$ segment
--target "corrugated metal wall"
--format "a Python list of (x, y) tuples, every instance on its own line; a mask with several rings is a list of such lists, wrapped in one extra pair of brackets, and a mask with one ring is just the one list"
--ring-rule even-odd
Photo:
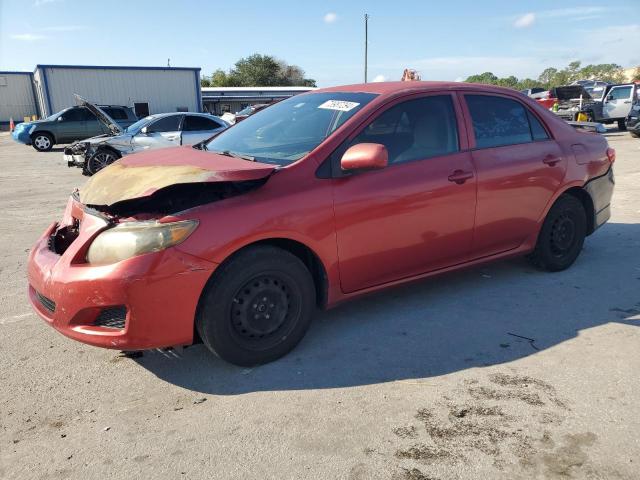
[(46, 67), (39, 68), (46, 76), (46, 87), (49, 97), (51, 114), (75, 104), (73, 93), (77, 93), (93, 103), (133, 106), (134, 103), (148, 102), (150, 113), (174, 112), (181, 108), (185, 108), (189, 111), (198, 111), (200, 90), (199, 77), (195, 70), (161, 69), (130, 69), (76, 68), (70, 67), (60, 68)]
[(0, 72), (0, 123), (9, 122), (10, 118), (13, 118), (14, 122), (21, 122), (25, 116), (35, 115), (37, 113), (33, 90), (31, 73), (27, 72)]

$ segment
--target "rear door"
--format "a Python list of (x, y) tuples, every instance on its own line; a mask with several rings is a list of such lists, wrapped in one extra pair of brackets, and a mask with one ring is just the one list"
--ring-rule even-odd
[(631, 109), (633, 90), (633, 85), (613, 86), (605, 98), (603, 105), (603, 117), (607, 119), (616, 119), (625, 118), (630, 113)]
[(466, 103), (468, 131), (472, 133), (471, 137), (472, 154), (477, 173), (478, 195), (473, 247), (473, 258), (479, 258), (518, 248), (528, 237), (537, 233), (538, 221), (546, 206), (562, 183), (567, 167), (567, 161), (560, 148), (542, 122), (524, 103), (511, 97), (493, 94), (475, 93), (462, 95)]
[[(465, 136), (459, 134), (458, 123), (462, 117), (455, 96), (448, 91), (437, 94), (415, 96), (410, 99), (397, 100), (341, 146), (332, 157), (333, 175), (334, 209), (341, 284), (343, 291), (351, 292), (413, 276), (463, 262), (468, 258), (472, 243), (476, 198), (475, 175)], [(385, 145), (389, 155), (389, 165), (384, 169), (350, 174), (340, 170), (339, 161), (346, 148), (359, 143), (376, 143)]]
[(173, 146), (179, 146), (181, 143), (181, 126), (184, 115), (171, 115), (162, 117), (148, 125), (146, 133), (139, 132), (134, 139), (135, 149), (146, 149), (165, 148)]
[(182, 128), (182, 145), (193, 145), (207, 139), (217, 132), (224, 130), (225, 126), (220, 122), (216, 121), (215, 119), (200, 115), (191, 115), (187, 114), (185, 116)]

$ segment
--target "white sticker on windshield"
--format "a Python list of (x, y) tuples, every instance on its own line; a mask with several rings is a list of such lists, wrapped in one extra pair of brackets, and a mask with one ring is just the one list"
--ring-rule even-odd
[(347, 112), (351, 110), (359, 105), (359, 103), (355, 102), (335, 100), (329, 100), (318, 106), (318, 108), (334, 110)]

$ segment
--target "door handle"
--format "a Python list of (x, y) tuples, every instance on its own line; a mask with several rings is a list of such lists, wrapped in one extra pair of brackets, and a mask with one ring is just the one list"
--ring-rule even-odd
[(466, 180), (473, 178), (474, 174), (471, 172), (466, 172), (462, 170), (455, 170), (449, 177), (448, 175), (448, 180), (457, 184), (462, 184), (466, 182)]
[(622, 102), (625, 104), (629, 104), (632, 102), (629, 100)]
[(543, 162), (544, 163), (550, 166), (554, 166), (558, 163), (559, 163), (561, 159), (555, 155), (549, 154), (544, 157)]

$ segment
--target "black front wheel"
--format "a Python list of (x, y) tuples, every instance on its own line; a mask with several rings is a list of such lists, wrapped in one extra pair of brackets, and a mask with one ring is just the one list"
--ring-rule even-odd
[(533, 264), (542, 269), (549, 271), (561, 271), (572, 265), (582, 249), (586, 233), (587, 222), (585, 210), (580, 200), (570, 194), (564, 194), (553, 205), (546, 217), (538, 237), (537, 243), (534, 251), (529, 257)]
[(239, 366), (251, 366), (266, 363), (284, 356), (298, 344), (308, 329), (315, 301), (315, 288), (310, 272), (301, 260), (289, 252), (273, 246), (256, 246), (241, 252), (220, 267), (203, 293), (196, 320), (196, 328), (206, 346), (224, 360)]
[(93, 175), (102, 169), (111, 164), (121, 157), (120, 155), (110, 150), (104, 149), (100, 149), (89, 158), (84, 169), (89, 176)]
[(626, 131), (626, 127), (625, 120), (623, 119), (619, 120), (618, 121), (618, 130), (621, 131)]

